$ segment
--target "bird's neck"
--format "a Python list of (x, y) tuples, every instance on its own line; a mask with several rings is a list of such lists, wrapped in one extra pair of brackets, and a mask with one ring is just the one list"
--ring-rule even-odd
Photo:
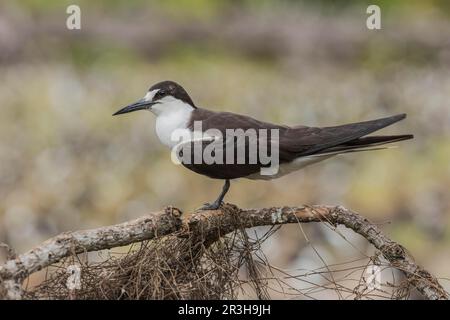
[(173, 101), (169, 101), (158, 104), (155, 105), (152, 111), (156, 116), (156, 133), (160, 141), (166, 146), (171, 147), (175, 146), (178, 142), (172, 140), (172, 135), (175, 130), (188, 130), (188, 124), (190, 120), (192, 112), (194, 111), (194, 108), (188, 104), (182, 101), (174, 99)]

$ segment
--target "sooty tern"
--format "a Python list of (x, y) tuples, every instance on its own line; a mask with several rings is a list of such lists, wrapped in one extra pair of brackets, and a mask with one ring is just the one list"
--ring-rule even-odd
[[(339, 154), (358, 151), (381, 149), (380, 145), (414, 138), (409, 134), (400, 135), (366, 136), (371, 133), (388, 126), (405, 118), (407, 114), (401, 114), (369, 121), (329, 127), (287, 126), (263, 122), (247, 116), (226, 112), (215, 112), (197, 107), (183, 87), (173, 81), (163, 81), (152, 86), (142, 99), (118, 111), (112, 115), (117, 115), (140, 110), (149, 110), (156, 115), (156, 133), (160, 141), (171, 149), (179, 143), (173, 139), (173, 133), (178, 130), (194, 133), (196, 121), (201, 123), (201, 131), (205, 132), (211, 128), (224, 135), (228, 129), (241, 129), (270, 130), (274, 129), (278, 130), (277, 139), (278, 160), (279, 166), (278, 171), (271, 175), (262, 175), (260, 169), (268, 164), (259, 160), (255, 163), (248, 162), (240, 163), (233, 162), (211, 163), (181, 163), (186, 167), (195, 172), (212, 178), (226, 180), (223, 189), (218, 198), (211, 204), (206, 204), (200, 209), (218, 209), (229, 188), (231, 179), (241, 178), (258, 179), (273, 179)], [(246, 146), (245, 159), (249, 160), (249, 148)], [(206, 144), (202, 142), (202, 151)], [(192, 148), (189, 152), (195, 153)], [(258, 135), (257, 140), (262, 138)], [(206, 145), (212, 141), (208, 140)]]

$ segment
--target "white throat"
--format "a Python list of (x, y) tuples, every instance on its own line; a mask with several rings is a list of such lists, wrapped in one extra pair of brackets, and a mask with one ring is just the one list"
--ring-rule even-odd
[(187, 128), (192, 112), (195, 109), (190, 105), (180, 100), (176, 99), (171, 96), (166, 96), (156, 104), (152, 106), (151, 110), (156, 116), (156, 133), (161, 143), (171, 148), (179, 142), (172, 140), (172, 133), (176, 130), (188, 130)]

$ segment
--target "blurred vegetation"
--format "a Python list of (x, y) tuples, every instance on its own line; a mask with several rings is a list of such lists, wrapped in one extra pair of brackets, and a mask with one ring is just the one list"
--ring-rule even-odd
[[(309, 203), (343, 204), (381, 223), (392, 221), (384, 227), (437, 275), (448, 276), (450, 237), (449, 219), (450, 155), (450, 82), (449, 1), (422, 1), (224, 1), (123, 1), (61, 1), (25, 0), (20, 2), (4, 0), (0, 5), (0, 165), (0, 240), (22, 251), (59, 232), (119, 222), (171, 204), (189, 211), (214, 198), (221, 188), (221, 183), (197, 175), (171, 163), (169, 153), (155, 138), (152, 114), (144, 113), (115, 118), (110, 114), (141, 96), (153, 83), (167, 79), (175, 80), (184, 86), (198, 105), (248, 114), (264, 120), (288, 124), (331, 125), (407, 112), (409, 118), (386, 132), (416, 134), (415, 140), (399, 144), (399, 149), (343, 156), (271, 182), (235, 180), (226, 200), (244, 207), (255, 207)], [(282, 229), (273, 240), (272, 254), (285, 266), (298, 268), (307, 247), (297, 227), (291, 226)], [(332, 255), (331, 262), (351, 256), (341, 245), (325, 241), (331, 237), (323, 228), (306, 226), (310, 236)], [(378, 3), (382, 9), (382, 31), (369, 31), (365, 26), (367, 3)], [(72, 31), (65, 29), (66, 6), (79, 3), (82, 11), (82, 30)]]

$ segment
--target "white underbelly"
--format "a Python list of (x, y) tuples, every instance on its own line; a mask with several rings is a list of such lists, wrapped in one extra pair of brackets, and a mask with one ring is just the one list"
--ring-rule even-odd
[(330, 155), (318, 156), (316, 155), (304, 157), (300, 157), (288, 163), (280, 164), (279, 169), (277, 173), (273, 175), (261, 175), (260, 172), (251, 175), (246, 177), (246, 178), (254, 180), (269, 180), (281, 177), (290, 173), (301, 169), (312, 164), (322, 161), (331, 157), (335, 156), (337, 154), (332, 154)]

